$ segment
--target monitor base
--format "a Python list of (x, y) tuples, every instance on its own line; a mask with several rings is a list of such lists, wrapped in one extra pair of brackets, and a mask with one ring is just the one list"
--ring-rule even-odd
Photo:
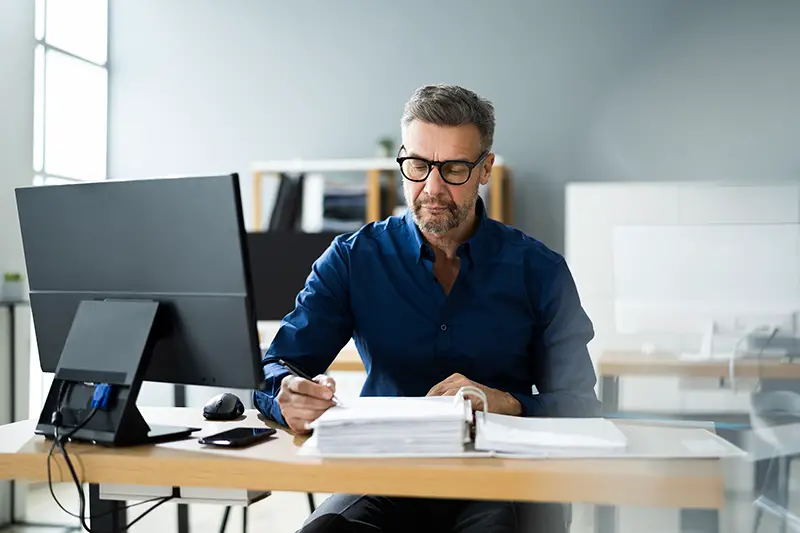
[(147, 437), (147, 442), (152, 444), (182, 440), (190, 437), (192, 433), (199, 431), (202, 428), (192, 427), (185, 427), (165, 426), (151, 425)]
[[(202, 428), (194, 427), (160, 426), (154, 424), (145, 435), (135, 441), (117, 442), (111, 439), (106, 439), (101, 435), (99, 436), (100, 440), (95, 440), (85, 434), (79, 438), (71, 437), (69, 440), (89, 442), (93, 444), (111, 447), (131, 446), (149, 444), (155, 444), (183, 440), (191, 437), (191, 434), (200, 430)], [(53, 426), (48, 425), (46, 426), (37, 426), (35, 433), (51, 440), (55, 438), (55, 432)], [(70, 428), (65, 428), (59, 431), (59, 437), (63, 437), (70, 432)]]
[[(49, 437), (56, 437), (111, 446), (129, 446), (161, 441), (185, 438), (198, 429), (150, 427), (137, 407), (136, 402), (146, 370), (150, 362), (155, 344), (170, 325), (163, 307), (158, 301), (138, 300), (85, 300), (79, 304), (49, 392), (35, 431)], [(102, 392), (100, 385), (107, 387), (104, 400)]]

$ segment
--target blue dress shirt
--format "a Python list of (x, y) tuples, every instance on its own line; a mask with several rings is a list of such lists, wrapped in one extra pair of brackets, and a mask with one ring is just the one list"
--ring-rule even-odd
[(456, 372), (477, 383), (510, 393), (521, 403), (523, 416), (598, 416), (601, 407), (594, 391), (596, 376), (586, 345), (594, 336), (593, 325), (582, 308), (573, 278), (563, 257), (522, 232), (487, 217), (481, 198), (476, 208), (478, 226), (472, 237), (457, 249), (461, 270), (448, 296), (433, 274), (434, 254), (421, 235), (410, 213), (368, 224), (358, 231), (338, 236), (314, 264), (292, 312), (285, 317), (264, 357), (265, 387), (253, 393), (254, 404), (261, 413), (281, 424), (286, 424), (276, 400), (282, 378), (290, 372), (275, 360), (279, 358), (292, 362), (312, 375), (323, 374), (352, 336), (363, 361), (367, 375), (361, 396), (425, 396), (431, 387)]

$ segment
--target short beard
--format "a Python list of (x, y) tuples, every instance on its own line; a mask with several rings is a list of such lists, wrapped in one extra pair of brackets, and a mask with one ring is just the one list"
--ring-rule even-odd
[[(414, 201), (411, 209), (414, 220), (421, 231), (432, 235), (442, 235), (460, 226), (469, 216), (470, 210), (474, 208), (477, 197), (477, 190), (476, 194), (463, 205), (456, 204), (451, 198), (443, 196), (437, 198), (429, 196), (423, 197), (419, 197)], [(445, 214), (434, 217), (432, 216), (425, 217), (423, 205), (432, 204), (445, 206), (448, 210)]]

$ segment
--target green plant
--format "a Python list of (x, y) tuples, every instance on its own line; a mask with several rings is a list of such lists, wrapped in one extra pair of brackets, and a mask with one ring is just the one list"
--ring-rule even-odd
[(392, 152), (394, 145), (394, 139), (390, 137), (386, 136), (387, 137), (382, 137), (378, 139), (378, 143), (383, 149), (388, 155)]
[(22, 281), (22, 274), (17, 272), (6, 272), (4, 275), (4, 280), (8, 282), (17, 282)]

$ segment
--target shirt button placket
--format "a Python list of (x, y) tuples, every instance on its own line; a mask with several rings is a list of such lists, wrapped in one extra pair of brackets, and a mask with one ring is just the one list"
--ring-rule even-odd
[(450, 357), (451, 343), (449, 326), (443, 322), (438, 326), (439, 332), (436, 336), (436, 348), (437, 356), (446, 359)]

